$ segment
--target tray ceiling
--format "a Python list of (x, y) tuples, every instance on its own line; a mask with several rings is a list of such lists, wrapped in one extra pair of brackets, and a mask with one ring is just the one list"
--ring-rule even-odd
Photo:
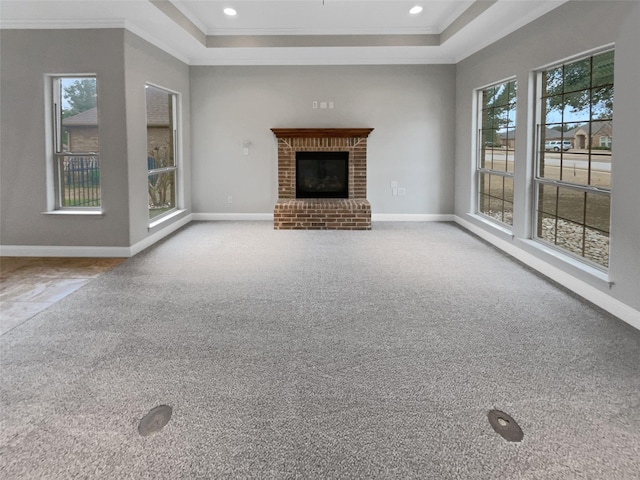
[[(0, 28), (126, 28), (162, 49), (191, 65), (303, 65), (455, 63), (557, 7), (566, 0), (240, 0), (0, 0)], [(238, 13), (229, 17), (222, 10), (230, 6)], [(410, 14), (408, 10), (417, 5), (424, 9), (418, 14)]]

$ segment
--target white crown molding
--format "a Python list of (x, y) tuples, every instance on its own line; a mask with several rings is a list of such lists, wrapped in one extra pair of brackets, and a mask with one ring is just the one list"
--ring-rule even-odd
[(93, 19), (73, 20), (48, 19), (28, 20), (0, 20), (0, 29), (96, 29), (119, 28), (125, 28), (126, 23), (126, 19)]
[(330, 36), (337, 35), (374, 35), (378, 36), (389, 35), (439, 35), (441, 30), (433, 28), (403, 28), (399, 27), (391, 28), (346, 28), (273, 28), (251, 29), (218, 28), (214, 30), (206, 30), (207, 36), (227, 35), (232, 36), (262, 36), (285, 35), (295, 36), (324, 35)]
[[(378, 54), (371, 56), (357, 56), (340, 54), (338, 48), (334, 55), (324, 56), (314, 55), (314, 51), (310, 51), (305, 55), (268, 56), (271, 49), (264, 49), (264, 53), (261, 57), (255, 54), (244, 57), (240, 56), (212, 58), (192, 58), (190, 65), (207, 66), (309, 66), (314, 65), (319, 66), (340, 65), (418, 65), (441, 64), (456, 64), (455, 57), (441, 57), (425, 54), (423, 50), (417, 50), (415, 55), (411, 56), (407, 55), (383, 56)], [(296, 53), (300, 55), (302, 49), (297, 49)]]

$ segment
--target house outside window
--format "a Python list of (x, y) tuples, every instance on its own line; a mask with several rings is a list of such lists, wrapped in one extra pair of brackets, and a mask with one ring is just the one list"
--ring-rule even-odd
[(178, 135), (177, 115), (178, 95), (169, 91), (153, 85), (146, 85), (145, 92), (146, 104), (147, 142), (148, 196), (149, 218), (154, 220), (158, 219), (176, 209), (178, 164), (177, 133)]
[(599, 145), (601, 148), (605, 148), (610, 149), (611, 147), (612, 141), (612, 137), (610, 136), (600, 136), (599, 139)]
[(538, 143), (534, 184), (536, 195), (535, 238), (599, 268), (607, 269), (609, 260), (610, 209), (612, 154), (610, 147), (612, 143), (614, 77), (614, 51), (606, 51), (543, 70), (538, 75)]
[(50, 109), (52, 116), (53, 186), (53, 210), (99, 210), (101, 205), (100, 163), (99, 154), (100, 149), (97, 100), (97, 80), (95, 76), (85, 75), (81, 76), (51, 76), (50, 80), (52, 89)]
[(478, 120), (477, 151), (477, 175), (478, 187), (477, 212), (493, 220), (509, 226), (513, 226), (513, 204), (515, 145), (516, 117), (516, 101), (517, 85), (515, 79), (502, 83), (496, 84), (478, 91), (479, 116)]

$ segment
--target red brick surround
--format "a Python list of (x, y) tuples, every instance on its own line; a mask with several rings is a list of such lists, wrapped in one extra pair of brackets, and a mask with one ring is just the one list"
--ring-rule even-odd
[[(356, 229), (369, 230), (371, 226), (371, 212), (370, 205), (366, 198), (366, 166), (367, 138), (372, 128), (353, 129), (322, 129), (272, 129), (278, 141), (278, 202), (274, 209), (274, 229), (340, 229), (351, 230)], [(344, 151), (349, 152), (348, 199), (296, 199), (296, 188), (295, 181), (296, 155), (298, 151)]]

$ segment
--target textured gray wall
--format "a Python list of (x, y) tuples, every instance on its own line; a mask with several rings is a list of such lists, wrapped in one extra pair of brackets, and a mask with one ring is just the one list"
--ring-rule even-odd
[[(88, 246), (130, 246), (154, 232), (149, 230), (147, 190), (145, 81), (182, 93), (183, 159), (183, 182), (186, 195), (179, 205), (190, 213), (190, 122), (189, 71), (186, 65), (124, 29), (94, 30), (2, 30), (0, 65), (2, 91), (0, 148), (2, 175), (1, 182), (0, 245)], [(102, 197), (104, 216), (42, 215), (46, 208), (46, 193), (45, 74), (96, 73), (98, 78), (98, 101), (100, 128)], [(175, 218), (153, 229), (158, 230), (179, 219)]]
[[(179, 123), (181, 124), (182, 142), (181, 168), (178, 173), (182, 178), (178, 180), (182, 185), (182, 199), (178, 199), (178, 207), (185, 210), (184, 215), (190, 214), (191, 202), (190, 104), (189, 81), (189, 69), (187, 65), (160, 50), (139, 37), (127, 31), (125, 35), (125, 66), (127, 106), (126, 112), (127, 130), (127, 141), (129, 160), (129, 203), (130, 241), (132, 245), (142, 240), (149, 234), (148, 225), (147, 160), (145, 84), (148, 82), (180, 94), (181, 100), (181, 109)], [(181, 217), (175, 217), (154, 228), (158, 230), (177, 220)]]
[[(640, 109), (640, 36), (640, 2), (569, 2), (496, 43), (459, 63), (457, 67), (455, 210), (457, 215), (533, 254), (598, 288), (636, 309), (640, 309), (640, 209), (640, 163), (638, 159), (638, 113)], [(534, 94), (529, 89), (531, 72), (551, 63), (571, 57), (615, 42), (616, 51), (614, 117), (614, 162), (612, 170), (612, 206), (610, 280), (615, 283), (610, 290), (606, 284), (585, 273), (533, 248), (524, 240), (531, 236), (531, 219), (533, 146), (526, 128), (532, 108)], [(469, 216), (475, 191), (472, 154), (472, 121), (473, 89), (516, 75), (518, 82), (518, 105), (516, 153), (519, 162), (515, 170), (515, 188), (514, 237), (500, 233)]]
[[(126, 136), (124, 116), (125, 106), (123, 29), (103, 29), (99, 30), (1, 30), (0, 35), (0, 83), (2, 87), (0, 154), (1, 162), (0, 225), (0, 245), (90, 246), (127, 246), (129, 241)], [(45, 79), (45, 74), (96, 73), (98, 78), (98, 106), (100, 126), (102, 197), (105, 214), (100, 217), (91, 216), (43, 215), (46, 210), (46, 190)]]
[[(368, 196), (374, 213), (449, 214), (453, 212), (453, 170), (455, 67), (451, 65), (430, 65), (426, 66), (330, 66), (296, 67), (191, 67), (193, 166), (194, 173), (192, 196), (194, 213), (272, 213), (277, 197), (277, 158), (276, 143), (270, 127), (374, 127), (368, 142)], [(406, 189), (406, 196), (392, 196), (390, 184), (393, 179)], [(312, 109), (312, 101), (334, 101), (335, 109)], [(250, 156), (243, 156), (243, 140), (251, 141)], [(227, 203), (227, 196), (233, 196), (233, 204)]]

